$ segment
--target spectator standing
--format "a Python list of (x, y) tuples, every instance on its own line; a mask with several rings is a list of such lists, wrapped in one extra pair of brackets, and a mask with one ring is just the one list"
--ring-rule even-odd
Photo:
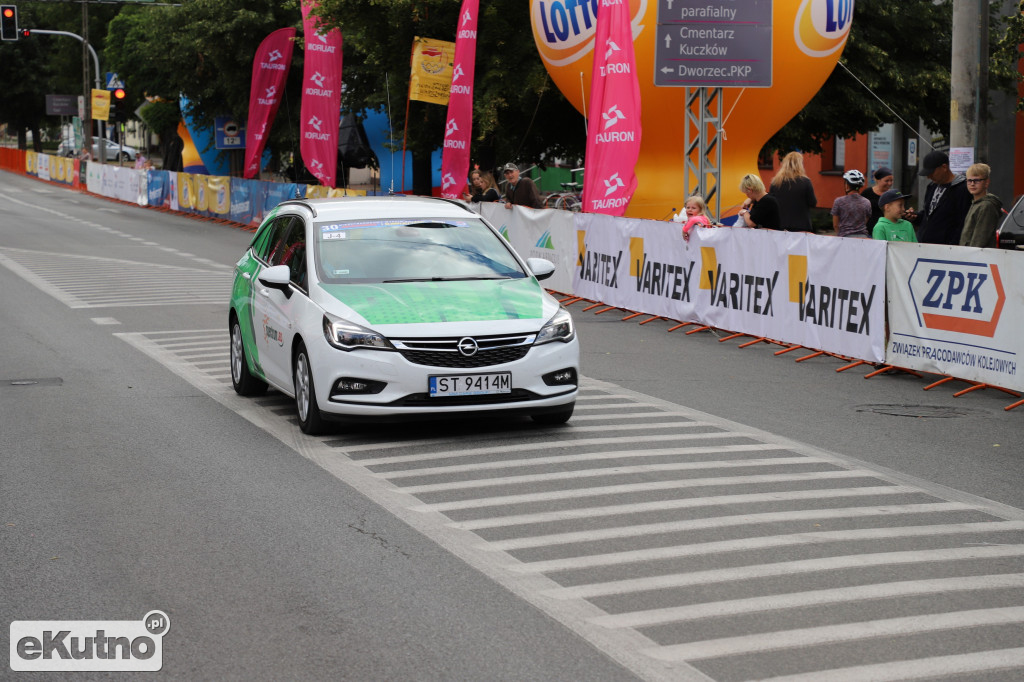
[(739, 189), (747, 196), (738, 214), (739, 219), (736, 226), (780, 230), (780, 219), (779, 206), (777, 200), (766, 192), (763, 182), (757, 174), (747, 174), (742, 178)]
[(868, 221), (872, 213), (870, 202), (860, 193), (866, 180), (860, 170), (850, 170), (843, 174), (845, 194), (835, 200), (831, 211), (833, 227), (838, 237), (871, 238), (868, 229)]
[(973, 199), (964, 222), (959, 244), (963, 246), (994, 248), (998, 246), (996, 233), (1002, 218), (1002, 204), (999, 198), (988, 192), (990, 181), (990, 167), (983, 163), (976, 163), (969, 167), (966, 174), (967, 188)]
[(917, 232), (918, 240), (923, 243), (958, 245), (965, 218), (973, 200), (969, 192), (963, 175), (954, 174), (950, 169), (948, 156), (942, 151), (931, 151), (924, 158), (919, 175), (928, 177), (931, 181), (926, 191), (921, 213), (908, 212), (907, 218), (919, 225)]
[(693, 195), (684, 201), (684, 216), (680, 217), (680, 221), (685, 221), (682, 230), (682, 235), (684, 240), (688, 241), (690, 237), (690, 231), (696, 227), (712, 227), (712, 223), (706, 211), (706, 205), (703, 199), (700, 195)]
[(787, 154), (783, 158), (778, 172), (771, 181), (770, 193), (778, 202), (781, 228), (790, 231), (812, 231), (810, 209), (815, 207), (817, 203), (812, 182), (807, 176), (804, 169), (802, 154), (795, 151)]
[(493, 177), (489, 172), (474, 169), (470, 174), (470, 180), (472, 188), (471, 193), (468, 192), (463, 194), (463, 198), (474, 203), (483, 202), (495, 202), (500, 201), (501, 197)]
[(510, 162), (505, 165), (502, 170), (507, 184), (505, 194), (505, 207), (510, 210), (514, 204), (534, 208), (542, 208), (543, 206), (538, 189), (530, 178), (521, 178), (518, 166)]
[(879, 205), (882, 209), (883, 215), (873, 229), (873, 239), (893, 241), (918, 242), (913, 225), (901, 217), (905, 212), (904, 202), (908, 195), (902, 195), (896, 190), (890, 189), (879, 198)]
[(887, 191), (892, 188), (894, 181), (894, 175), (892, 170), (887, 167), (881, 167), (874, 172), (873, 176), (874, 182), (872, 186), (864, 189), (860, 194), (868, 200), (871, 207), (872, 213), (867, 223), (869, 232), (882, 216), (882, 211), (878, 205), (879, 198)]

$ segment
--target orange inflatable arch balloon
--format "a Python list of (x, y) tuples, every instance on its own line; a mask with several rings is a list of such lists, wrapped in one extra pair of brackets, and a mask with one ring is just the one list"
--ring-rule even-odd
[[(722, 147), (720, 209), (723, 217), (732, 214), (745, 197), (737, 189), (743, 175), (757, 172), (757, 156), (765, 143), (809, 102), (835, 68), (850, 31), (854, 0), (774, 0), (772, 11), (772, 87), (723, 88), (722, 109), (725, 137)], [(658, 87), (654, 85), (657, 0), (629, 0), (642, 108), (642, 145), (637, 166), (638, 188), (625, 215), (662, 220), (683, 207), (685, 180), (685, 87)], [(596, 13), (599, 0), (530, 0), (531, 20), (535, 42), (549, 74), (564, 96), (582, 113), (585, 95), (589, 103)], [(675, 0), (677, 6), (732, 7), (750, 0), (708, 0), (696, 4), (691, 0)]]

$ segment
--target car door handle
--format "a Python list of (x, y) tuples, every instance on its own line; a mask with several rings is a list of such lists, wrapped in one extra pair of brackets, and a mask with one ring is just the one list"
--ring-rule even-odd
[(260, 295), (264, 296), (265, 297), (270, 297), (270, 290), (266, 288), (264, 288), (259, 290)]
[(242, 277), (248, 280), (251, 280), (251, 273), (247, 272), (243, 272), (242, 275)]

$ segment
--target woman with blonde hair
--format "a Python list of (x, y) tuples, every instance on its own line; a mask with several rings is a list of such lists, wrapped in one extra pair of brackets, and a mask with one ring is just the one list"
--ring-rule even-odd
[(474, 203), (481, 202), (495, 202), (500, 201), (501, 197), (491, 173), (477, 169), (470, 172), (470, 181), (472, 185), (472, 194), (468, 193), (463, 193), (463, 198)]
[(804, 169), (802, 154), (795, 151), (787, 154), (783, 157), (779, 170), (772, 179), (770, 193), (778, 201), (780, 216), (780, 226), (787, 231), (812, 231), (810, 209), (815, 207), (817, 203), (812, 182), (807, 176)]
[(739, 188), (747, 197), (738, 213), (739, 219), (735, 226), (746, 227), (780, 230), (779, 205), (775, 198), (766, 192), (763, 182), (757, 174), (747, 174), (741, 180)]

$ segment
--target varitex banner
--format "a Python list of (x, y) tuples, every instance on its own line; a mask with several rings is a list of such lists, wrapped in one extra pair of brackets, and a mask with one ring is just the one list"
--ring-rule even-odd
[(323, 34), (319, 32), (318, 18), (310, 13), (316, 2), (304, 1), (302, 5), (303, 27), (305, 38), (305, 56), (300, 128), (300, 154), (307, 168), (324, 186), (335, 187), (338, 151), (338, 135), (340, 120), (340, 100), (342, 80), (342, 36), (337, 28)]
[(625, 220), (591, 214), (576, 215), (577, 257), (573, 294), (625, 308), (819, 349), (870, 361), (881, 361), (884, 356), (884, 295), (886, 243), (871, 240), (843, 239), (799, 233), (724, 228), (695, 230), (688, 243), (682, 240), (676, 224), (645, 220)]
[(254, 57), (251, 84), (248, 122), (246, 132), (246, 144), (244, 178), (255, 178), (260, 170), (260, 158), (266, 145), (268, 128), (273, 122), (280, 104), (290, 67), (296, 30), (290, 27), (276, 30), (268, 35), (261, 43)]
[(470, 150), (473, 115), (473, 88), (474, 82), (479, 0), (463, 0), (459, 19), (452, 76), (442, 157), (442, 197), (458, 199), (466, 184), (470, 160)]
[(890, 334), (885, 361), (897, 366), (945, 374), (1017, 390), (1024, 390), (1024, 384), (1017, 363), (1024, 351), (1024, 276), (1021, 254), (1009, 251), (921, 244), (890, 243), (887, 277)]

